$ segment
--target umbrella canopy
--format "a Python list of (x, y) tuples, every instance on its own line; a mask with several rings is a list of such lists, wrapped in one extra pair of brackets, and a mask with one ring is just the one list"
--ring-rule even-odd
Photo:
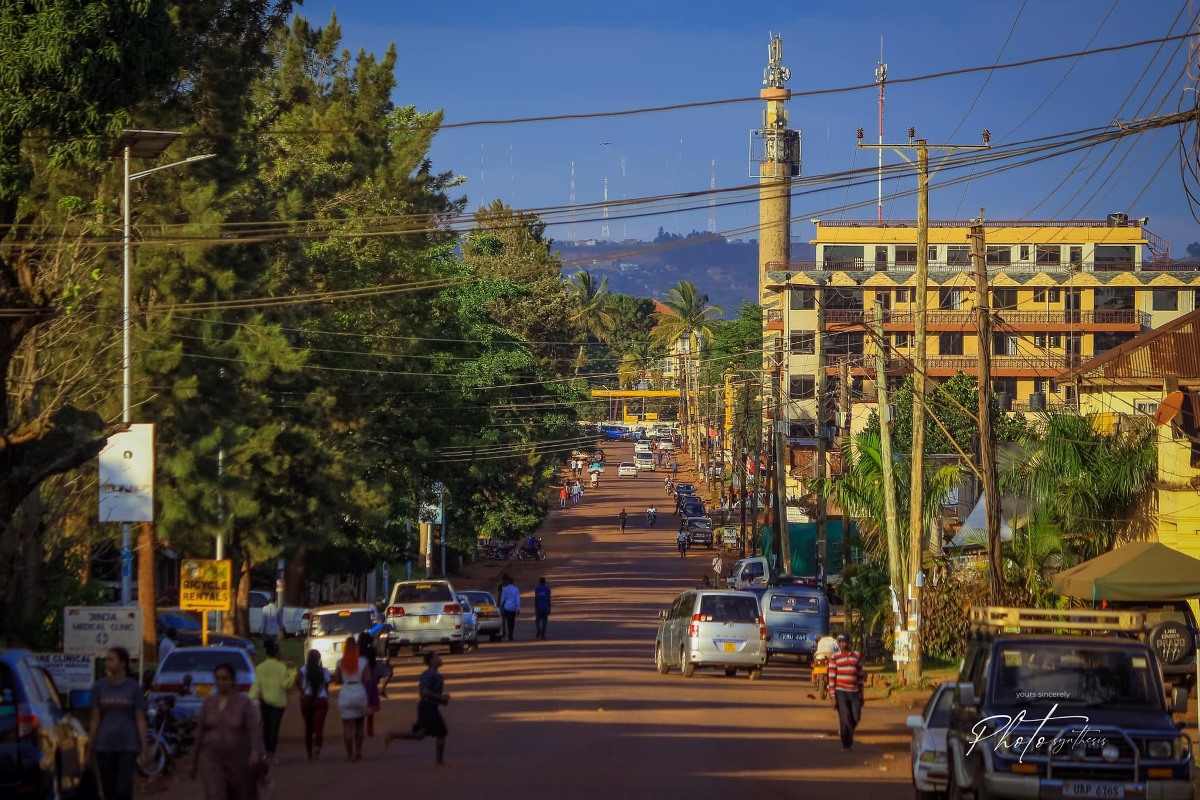
[(1200, 597), (1200, 560), (1157, 542), (1136, 542), (1121, 547), (1059, 573), (1053, 580), (1053, 590), (1057, 595), (1089, 600), (1133, 601), (1146, 600), (1174, 600)]

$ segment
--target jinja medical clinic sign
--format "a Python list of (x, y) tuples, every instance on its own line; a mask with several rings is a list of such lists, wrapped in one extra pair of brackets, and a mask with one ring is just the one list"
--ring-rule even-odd
[(153, 500), (155, 459), (154, 448), (154, 424), (131, 424), (128, 429), (112, 435), (99, 455), (99, 522), (154, 522), (154, 504)]

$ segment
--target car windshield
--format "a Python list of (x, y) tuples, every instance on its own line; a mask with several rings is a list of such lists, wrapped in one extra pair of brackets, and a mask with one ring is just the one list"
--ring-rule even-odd
[(1111, 648), (1068, 644), (1049, 646), (1041, 642), (1037, 647), (1027, 644), (1002, 646), (998, 652), (992, 693), (994, 702), (1004, 705), (1121, 706), (1158, 709), (1164, 704), (1157, 687), (1155, 665), (1146, 650)]
[(769, 608), (773, 612), (788, 612), (795, 613), (816, 614), (820, 613), (820, 597), (809, 595), (777, 594), (770, 598)]
[(392, 600), (392, 604), (436, 602), (452, 602), (453, 599), (449, 588), (446, 584), (438, 583), (415, 583), (413, 584), (402, 584), (397, 586)]
[[(953, 698), (953, 691), (947, 689), (931, 698), (925, 709), (924, 713), (928, 720), (927, 728), (948, 728), (951, 702)], [(933, 704), (936, 698), (936, 705)], [(929, 705), (933, 705), (932, 710)]]
[(351, 610), (329, 611), (316, 613), (312, 616), (310, 636), (326, 636), (342, 634), (346, 635), (357, 634), (370, 629), (374, 623), (374, 614), (369, 610), (363, 609)]
[(190, 672), (211, 673), (218, 665), (231, 664), (239, 674), (248, 672), (249, 668), (244, 654), (209, 648), (199, 649), (175, 650), (169, 653), (159, 669), (160, 673), (175, 673)]
[(745, 623), (752, 624), (758, 622), (759, 610), (757, 599), (752, 596), (718, 595), (707, 595), (702, 597), (699, 612), (702, 622), (739, 623)]
[(637, 466), (632, 462), (622, 462), (621, 467), (625, 467), (627, 468)]
[(677, 494), (685, 495), (694, 492), (694, 486), (689, 483), (682, 483), (676, 485), (676, 490)]
[(485, 592), (468, 592), (464, 594), (471, 602), (474, 606), (487, 605), (495, 606), (495, 602), (491, 595)]

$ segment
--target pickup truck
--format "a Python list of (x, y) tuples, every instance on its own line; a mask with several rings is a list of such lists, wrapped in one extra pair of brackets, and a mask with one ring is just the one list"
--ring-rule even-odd
[[(310, 609), (283, 605), (280, 619), (282, 631), (286, 636), (302, 636), (307, 635), (310, 623)], [(261, 636), (263, 632), (263, 608), (269, 604), (272, 592), (264, 590), (251, 590), (249, 594), (249, 630), (251, 635)]]
[(1187, 800), (1194, 798), (1192, 744), (1171, 716), (1187, 711), (1187, 688), (1175, 688), (1168, 703), (1158, 657), (1151, 645), (1135, 638), (1146, 626), (1142, 612), (989, 607), (971, 609), (972, 635), (953, 691), (947, 736), (948, 797), (957, 799), (968, 795), (984, 800), (999, 798), (1152, 798)]

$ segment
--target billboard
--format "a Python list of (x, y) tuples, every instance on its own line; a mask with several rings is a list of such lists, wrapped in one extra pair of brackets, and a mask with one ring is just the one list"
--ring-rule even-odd
[(232, 569), (230, 560), (210, 560), (188, 559), (182, 562), (180, 570), (180, 608), (187, 610), (212, 611), (230, 611), (232, 607)]
[(141, 613), (139, 609), (123, 607), (65, 607), (64, 612), (64, 654), (69, 655), (103, 657), (110, 647), (123, 646), (133, 658), (141, 658), (142, 638)]
[(154, 456), (154, 424), (131, 424), (129, 429), (110, 436), (99, 456), (99, 522), (153, 522)]

